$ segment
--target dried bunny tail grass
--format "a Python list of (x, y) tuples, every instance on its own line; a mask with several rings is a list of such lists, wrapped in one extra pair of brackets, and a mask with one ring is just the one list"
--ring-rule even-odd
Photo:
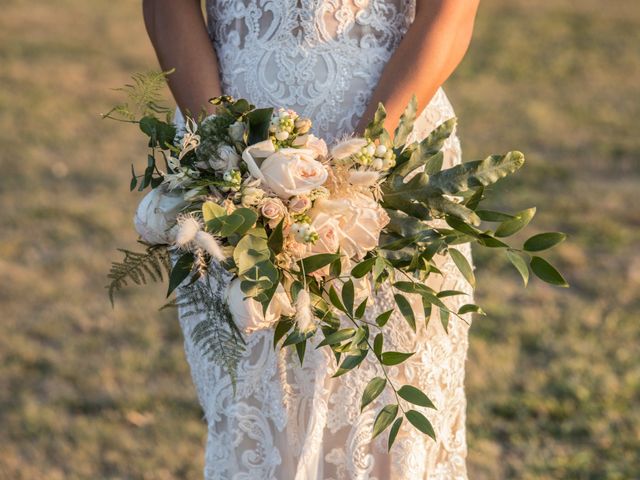
[(225, 261), (225, 256), (220, 246), (215, 238), (210, 233), (200, 230), (196, 233), (194, 241), (197, 245), (208, 253), (211, 257), (220, 262)]
[(302, 289), (298, 294), (295, 306), (296, 311), (295, 318), (298, 329), (303, 332), (307, 332), (312, 330), (316, 327), (311, 309), (311, 300), (308, 290)]
[(178, 218), (177, 221), (178, 228), (175, 239), (175, 244), (180, 248), (185, 248), (188, 244), (194, 240), (197, 234), (201, 230), (201, 226), (198, 220), (193, 215), (183, 215)]

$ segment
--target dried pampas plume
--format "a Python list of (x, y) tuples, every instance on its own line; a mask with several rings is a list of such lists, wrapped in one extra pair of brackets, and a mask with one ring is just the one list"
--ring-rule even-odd
[(175, 243), (178, 247), (183, 248), (188, 244), (195, 239), (196, 235), (201, 229), (200, 222), (192, 216), (187, 215), (182, 217), (178, 219), (178, 230), (175, 239)]
[(223, 252), (220, 246), (217, 241), (210, 233), (199, 230), (195, 236), (195, 243), (201, 248), (207, 252), (211, 257), (220, 262), (224, 261), (225, 257)]
[(307, 332), (312, 330), (316, 327), (311, 309), (311, 300), (308, 291), (302, 289), (299, 293), (295, 304), (296, 313), (295, 318), (298, 329), (303, 332)]

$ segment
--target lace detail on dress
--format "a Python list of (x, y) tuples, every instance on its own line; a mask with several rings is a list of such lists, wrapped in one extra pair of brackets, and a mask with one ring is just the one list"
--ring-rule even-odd
[[(385, 392), (361, 415), (359, 405), (362, 391), (370, 378), (381, 373), (377, 364), (368, 358), (358, 369), (336, 379), (330, 378), (337, 365), (328, 351), (308, 345), (303, 366), (290, 349), (274, 350), (271, 330), (259, 330), (245, 335), (248, 347), (237, 369), (237, 390), (235, 396), (228, 376), (204, 357), (191, 340), (191, 331), (200, 318), (179, 316), (185, 336), (186, 354), (208, 424), (205, 475), (206, 479), (261, 480), (311, 480), (466, 479), (464, 364), (466, 359), (468, 323), (452, 317), (446, 334), (436, 311), (428, 324), (420, 316), (421, 308), (415, 308), (419, 328), (415, 335), (399, 315), (394, 314), (386, 327), (386, 349), (417, 352), (406, 362), (389, 370), (396, 384), (411, 383), (424, 389), (439, 410), (420, 409), (431, 420), (437, 435), (437, 442), (409, 428), (403, 428), (390, 454), (386, 450), (386, 434), (370, 443), (373, 420), (380, 407), (392, 401), (392, 392)], [(219, 56), (225, 93), (249, 99), (258, 106), (283, 105), (310, 117), (324, 138), (336, 138), (351, 131), (364, 110), (382, 70), (413, 18), (414, 1), (349, 0), (220, 0), (208, 2), (211, 34)], [(417, 118), (412, 139), (419, 140), (455, 113), (441, 89)], [(443, 275), (428, 282), (433, 288), (460, 290), (470, 295), (445, 298), (452, 311), (471, 301), (471, 289), (448, 257), (438, 259)], [(393, 292), (386, 288), (373, 295), (372, 316), (394, 307)], [(445, 167), (460, 162), (460, 145), (455, 135), (445, 143)], [(461, 245), (460, 250), (470, 258), (469, 245)]]
[(404, 34), (413, 18), (415, 6), (414, 1), (402, 0), (217, 0), (208, 2), (210, 33), (218, 54), (224, 91), (234, 96), (247, 98), (257, 105), (274, 105), (293, 109), (303, 116), (314, 119), (314, 128), (328, 141), (346, 133), (351, 133), (365, 110), (371, 93), (377, 83), (384, 66)]

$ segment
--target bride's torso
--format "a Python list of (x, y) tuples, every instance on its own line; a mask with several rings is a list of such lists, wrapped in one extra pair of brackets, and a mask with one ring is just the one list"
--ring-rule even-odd
[(406, 32), (414, 17), (415, 0), (207, 0), (207, 6), (210, 34), (218, 56), (224, 93), (248, 99), (259, 106), (273, 105), (291, 108), (314, 121), (316, 131), (329, 140), (352, 131), (364, 111), (386, 63)]

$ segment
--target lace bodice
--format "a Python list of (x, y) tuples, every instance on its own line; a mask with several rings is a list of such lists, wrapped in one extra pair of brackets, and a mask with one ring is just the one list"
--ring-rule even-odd
[[(468, 323), (452, 318), (446, 333), (435, 311), (430, 322), (420, 321), (416, 335), (396, 313), (386, 326), (387, 350), (416, 351), (413, 357), (390, 372), (398, 383), (412, 383), (428, 393), (439, 410), (421, 409), (434, 425), (437, 442), (409, 428), (402, 429), (390, 455), (386, 451), (386, 434), (369, 444), (375, 412), (392, 400), (390, 391), (382, 395), (362, 414), (358, 405), (367, 380), (379, 374), (377, 363), (367, 359), (355, 371), (334, 380), (335, 360), (325, 349), (308, 348), (302, 368), (292, 350), (273, 350), (273, 331), (261, 330), (246, 334), (247, 350), (238, 367), (235, 395), (228, 376), (205, 358), (191, 340), (191, 330), (202, 319), (180, 312), (180, 320), (185, 336), (185, 349), (208, 425), (205, 477), (209, 480), (466, 480), (464, 365), (466, 357)], [(291, 108), (313, 120), (316, 133), (329, 141), (350, 133), (364, 111), (384, 67), (410, 25), (414, 15), (415, 0), (210, 0), (207, 4), (211, 37), (218, 54), (224, 93), (249, 99), (258, 106), (280, 106)], [(419, 140), (455, 113), (441, 89), (417, 118), (412, 136)], [(433, 288), (464, 291), (469, 295), (445, 298), (452, 310), (472, 301), (470, 289), (449, 258), (440, 258), (439, 265), (444, 277), (436, 279)], [(394, 306), (393, 291), (386, 289), (372, 296), (372, 317)], [(460, 144), (455, 136), (445, 143), (445, 167), (460, 162)], [(469, 257), (468, 244), (458, 247)], [(224, 281), (218, 284), (220, 293), (226, 288)]]
[(384, 66), (404, 35), (414, 16), (415, 0), (209, 0), (207, 4), (211, 37), (215, 45), (219, 60), (224, 90), (237, 97), (247, 98), (257, 105), (284, 106), (314, 120), (315, 128), (328, 140), (352, 131), (363, 113)]

